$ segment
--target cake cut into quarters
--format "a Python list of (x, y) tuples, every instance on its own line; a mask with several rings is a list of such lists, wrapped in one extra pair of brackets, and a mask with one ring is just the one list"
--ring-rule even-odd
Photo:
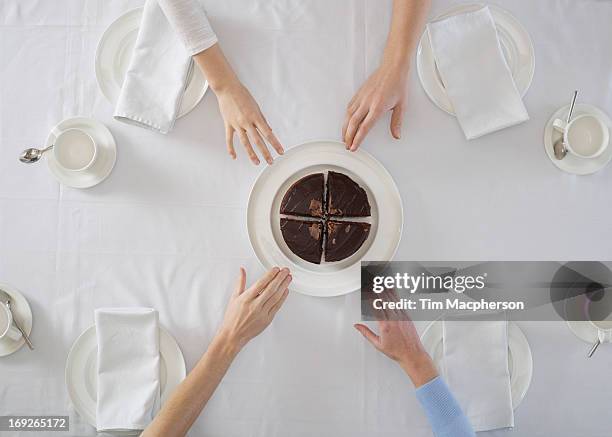
[(303, 177), (291, 185), (283, 197), (280, 207), (280, 214), (288, 216), (280, 219), (281, 233), (286, 244), (293, 253), (302, 259), (315, 264), (340, 261), (350, 257), (358, 251), (369, 237), (371, 227), (371, 223), (351, 221), (344, 219), (371, 217), (371, 208), (366, 191), (350, 177), (342, 173), (329, 171), (326, 182), (324, 173), (314, 173)]

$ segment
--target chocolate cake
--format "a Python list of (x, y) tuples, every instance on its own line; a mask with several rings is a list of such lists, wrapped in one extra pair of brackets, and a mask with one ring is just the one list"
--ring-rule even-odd
[(327, 175), (327, 184), (323, 173), (315, 173), (303, 177), (289, 187), (281, 202), (280, 213), (289, 217), (281, 217), (280, 222), (282, 236), (289, 249), (300, 258), (312, 263), (320, 264), (324, 253), (324, 261), (329, 262), (341, 261), (356, 253), (368, 238), (371, 227), (370, 223), (350, 221), (350, 217), (370, 217), (371, 209), (367, 194), (362, 187), (345, 174), (329, 171)]
[(325, 261), (330, 262), (340, 261), (349, 257), (358, 251), (368, 237), (371, 225), (369, 223), (359, 222), (343, 221), (329, 220), (327, 222), (325, 250)]
[(369, 201), (365, 190), (349, 177), (345, 174), (329, 171), (327, 179), (327, 193), (326, 198), (327, 212), (329, 216), (340, 217), (369, 217), (371, 214)]
[(322, 217), (324, 216), (324, 175), (323, 173), (314, 173), (306, 176), (300, 179), (289, 188), (282, 199), (280, 207), (280, 213), (283, 214), (297, 216)]
[(280, 225), (283, 238), (291, 251), (296, 255), (305, 260), (316, 264), (320, 264), (322, 256), (323, 246), (323, 223), (320, 221), (310, 221), (281, 218)]

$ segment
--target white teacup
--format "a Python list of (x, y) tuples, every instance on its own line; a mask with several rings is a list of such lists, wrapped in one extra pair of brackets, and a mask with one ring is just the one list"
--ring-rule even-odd
[(91, 167), (95, 162), (98, 156), (98, 148), (96, 143), (90, 135), (81, 129), (73, 128), (69, 128), (58, 133), (54, 142), (53, 153), (56, 161), (63, 169), (76, 172), (85, 170)]
[(565, 120), (555, 119), (552, 126), (558, 131), (562, 132), (565, 145), (568, 151), (574, 155), (581, 158), (594, 158), (599, 156), (605, 151), (608, 146), (609, 140), (609, 129), (604, 121), (594, 114), (582, 114), (574, 118), (567, 124)]
[(21, 334), (19, 330), (13, 325), (13, 317), (11, 312), (9, 308), (4, 304), (0, 302), (0, 340), (5, 338), (9, 338), (15, 341), (21, 339)]

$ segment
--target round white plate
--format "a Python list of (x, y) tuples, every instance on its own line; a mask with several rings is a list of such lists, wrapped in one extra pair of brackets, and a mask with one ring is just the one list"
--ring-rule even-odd
[[(348, 152), (343, 144), (335, 141), (316, 141), (294, 147), (275, 160), (274, 165), (265, 168), (254, 183), (249, 198), (247, 210), (247, 229), (250, 241), (257, 258), (266, 269), (276, 266), (286, 266), (291, 269), (293, 280), (290, 288), (294, 291), (313, 296), (330, 297), (349, 293), (360, 288), (360, 260), (383, 261), (392, 260), (400, 241), (403, 222), (403, 210), (400, 194), (390, 174), (377, 160), (365, 151)], [(372, 225), (369, 237), (360, 249), (350, 257), (339, 262), (315, 264), (302, 260), (291, 252), (284, 241), (280, 229), (280, 203), (287, 189), (296, 181), (307, 174), (331, 170), (345, 173), (357, 182), (367, 193), (371, 206), (371, 216), (367, 221)]]
[[(606, 150), (599, 156), (595, 158), (581, 158), (569, 153), (561, 160), (554, 158), (553, 143), (563, 135), (552, 127), (553, 123), (556, 118), (566, 119), (569, 109), (569, 104), (557, 110), (551, 117), (545, 126), (544, 135), (544, 144), (545, 150), (549, 158), (555, 166), (564, 171), (572, 174), (581, 175), (586, 175), (594, 173), (600, 170), (607, 165), (612, 157), (612, 145), (609, 144)], [(607, 114), (596, 107), (588, 104), (576, 104), (572, 116), (573, 117), (584, 114), (590, 114), (595, 115), (604, 120), (609, 129), (612, 129), (612, 122)]]
[[(103, 94), (111, 104), (115, 105), (118, 99), (123, 81), (128, 68), (138, 32), (142, 15), (143, 7), (128, 11), (109, 25), (98, 44), (95, 59), (95, 71), (97, 82)], [(181, 117), (193, 110), (203, 97), (209, 85), (198, 68), (193, 68), (179, 110), (178, 117)]]
[[(96, 427), (97, 377), (97, 347), (96, 330), (94, 325), (85, 330), (76, 340), (71, 348), (67, 358), (65, 373), (65, 380), (69, 396), (76, 411), (92, 426)], [(160, 327), (160, 353), (161, 357), (160, 370), (160, 376), (161, 404), (165, 402), (174, 389), (186, 377), (186, 368), (183, 355), (176, 341), (165, 329)]]
[(86, 131), (94, 140), (99, 148), (99, 155), (93, 166), (86, 170), (77, 172), (66, 170), (59, 165), (54, 157), (53, 153), (46, 153), (45, 155), (49, 169), (59, 182), (64, 185), (75, 188), (88, 188), (97, 185), (107, 178), (115, 165), (117, 153), (115, 141), (111, 133), (105, 125), (98, 121), (93, 119), (82, 117), (75, 117), (64, 120), (54, 127), (46, 140), (45, 147), (52, 145), (61, 131), (71, 128), (77, 128)]
[[(33, 318), (31, 309), (25, 297), (16, 289), (6, 284), (0, 283), (0, 288), (10, 295), (12, 299), (11, 305), (11, 309), (13, 316), (20, 324), (29, 337), (31, 335)], [(12, 354), (21, 348), (25, 343), (24, 337), (21, 337), (17, 340), (6, 338), (0, 339), (0, 357)]]
[[(521, 96), (525, 95), (532, 81), (535, 69), (535, 61), (534, 48), (529, 34), (516, 18), (500, 7), (493, 5), (488, 5), (496, 25), (502, 49), (518, 90)], [(447, 95), (436, 66), (429, 36), (426, 29), (420, 40), (417, 52), (417, 71), (422, 85), (429, 98), (440, 108), (450, 114), (454, 116), (454, 109)], [(472, 4), (461, 4), (436, 17), (435, 20), (463, 13), (474, 11), (484, 6), (484, 4), (476, 3)]]
[[(508, 322), (508, 361), (513, 409), (516, 409), (524, 398), (527, 392), (531, 382), (533, 366), (531, 350), (523, 331), (513, 322)], [(443, 357), (443, 322), (440, 320), (436, 320), (427, 327), (421, 336), (421, 340), (426, 350), (430, 355), (440, 370)]]

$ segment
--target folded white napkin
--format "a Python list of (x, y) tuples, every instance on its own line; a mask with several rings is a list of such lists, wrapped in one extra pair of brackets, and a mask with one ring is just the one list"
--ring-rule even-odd
[(507, 321), (489, 320), (491, 317), (475, 318), (457, 317), (443, 321), (443, 373), (448, 384), (464, 412), (469, 418), (476, 431), (513, 427), (514, 421), (508, 364), (508, 344)]
[(529, 118), (502, 51), (495, 24), (487, 6), (476, 11), (460, 14), (429, 23), (427, 27), (433, 51), (435, 61), (448, 96), (454, 108), (458, 120), (467, 139), (472, 139), (525, 121)]
[(184, 92), (193, 69), (193, 61), (176, 32), (175, 33), (156, 0), (146, 0), (138, 35), (126, 76), (117, 102), (114, 115), (115, 119), (155, 130), (165, 134), (171, 130), (178, 115)]
[(97, 384), (97, 399), (96, 418), (98, 431), (141, 430), (149, 424), (159, 409), (160, 395), (160, 362), (158, 314), (156, 310), (148, 308), (102, 308), (95, 311), (95, 320), (98, 349)]

